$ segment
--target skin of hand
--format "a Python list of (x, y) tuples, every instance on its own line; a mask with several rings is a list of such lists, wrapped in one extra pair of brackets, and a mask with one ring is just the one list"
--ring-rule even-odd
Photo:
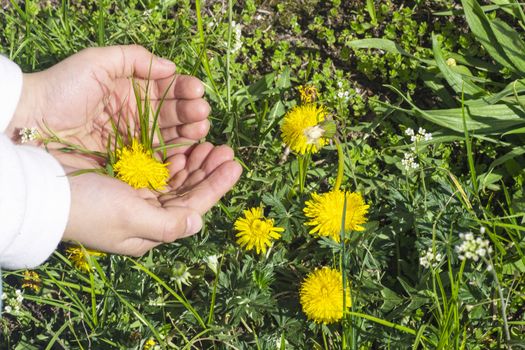
[[(132, 129), (136, 126), (137, 110), (131, 77), (143, 89), (148, 89), (153, 111), (158, 107), (161, 99), (159, 126), (165, 143), (186, 145), (168, 150), (170, 178), (167, 190), (161, 193), (145, 189), (137, 190), (116, 179), (94, 173), (69, 176), (72, 200), (69, 219), (63, 239), (67, 241), (77, 241), (90, 248), (113, 253), (140, 256), (157, 245), (196, 233), (202, 228), (202, 217), (239, 179), (242, 169), (233, 159), (233, 152), (228, 146), (214, 146), (208, 143), (190, 145), (207, 135), (209, 128), (208, 115), (210, 111), (208, 103), (203, 99), (204, 87), (197, 78), (175, 74), (175, 65), (171, 62), (155, 56), (141, 46), (132, 45), (85, 49), (42, 72), (25, 74), (22, 94), (15, 114), (6, 132), (14, 138), (19, 128), (36, 126), (43, 135), (46, 127), (67, 141), (93, 151), (105, 152), (108, 138), (112, 133), (111, 118), (125, 118)], [(68, 172), (100, 165), (92, 158), (76, 154), (51, 151)]]

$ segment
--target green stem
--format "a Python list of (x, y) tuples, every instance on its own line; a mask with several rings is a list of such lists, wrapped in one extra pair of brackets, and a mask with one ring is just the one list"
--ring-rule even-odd
[[(347, 201), (346, 195), (345, 194), (344, 199), (342, 215), (340, 236), (341, 242), (341, 250), (339, 262), (340, 266), (340, 270), (342, 275), (343, 291), (343, 312), (346, 311), (347, 306), (346, 303), (346, 296), (347, 288), (345, 258), (345, 224)], [(345, 350), (347, 349), (346, 338), (346, 329), (347, 323), (345, 322), (345, 318), (343, 318), (342, 327), (342, 349)], [(339, 146), (338, 153), (339, 153), (340, 146), (338, 142), (335, 143)], [(339, 173), (338, 178), (339, 180)], [(337, 186), (337, 180), (336, 183)]]
[(207, 324), (209, 325), (212, 323), (214, 314), (215, 305), (217, 288), (219, 279), (220, 272), (222, 267), (223, 259), (224, 261), (224, 256), (222, 256), (218, 267), (217, 268), (216, 273), (216, 277), (214, 281), (212, 295), (210, 305), (210, 310), (208, 315)]
[(230, 74), (231, 48), (232, 44), (231, 40), (232, 34), (232, 24), (233, 4), (233, 0), (228, 0), (228, 18), (229, 22), (228, 31), (227, 46), (228, 48), (226, 54), (226, 78), (227, 100), (227, 109), (229, 113), (231, 110), (231, 79)]
[(492, 260), (489, 255), (489, 259), (483, 259), (487, 265), (490, 269), (494, 278), (497, 288), (499, 297), (501, 301), (501, 314), (503, 321), (503, 327), (507, 344), (507, 348), (511, 350), (511, 340), (508, 323), (507, 319), (506, 308), (506, 303), (498, 276), (492, 263)]
[(304, 193), (305, 189), (306, 180), (307, 174), (308, 169), (311, 157), (310, 153), (306, 153), (306, 154), (298, 156), (299, 174), (299, 183), (300, 193)]
[(197, 27), (200, 41), (202, 45), (201, 49), (202, 57), (202, 64), (207, 76), (208, 77), (217, 97), (222, 108), (226, 108), (227, 107), (221, 95), (215, 82), (210, 68), (209, 63), (208, 57), (206, 51), (206, 42), (204, 32), (204, 28), (201, 10), (201, 0), (195, 0), (195, 10), (197, 18)]
[(334, 191), (338, 191), (341, 185), (343, 179), (344, 173), (344, 155), (341, 144), (337, 138), (334, 138), (338, 156), (338, 163), (337, 176), (336, 181), (334, 185)]
[(461, 105), (463, 125), (465, 138), (465, 143), (467, 151), (467, 155), (472, 184), (477, 197), (478, 193), (478, 188), (476, 171), (473, 156), (472, 150), (472, 146), (470, 141), (468, 129), (466, 122), (465, 108), (464, 99), (464, 92), (462, 89), (462, 107)]

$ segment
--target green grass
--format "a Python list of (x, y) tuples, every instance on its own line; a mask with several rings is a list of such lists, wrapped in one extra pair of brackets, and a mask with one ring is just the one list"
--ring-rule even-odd
[[(193, 74), (204, 81), (212, 109), (209, 142), (230, 144), (245, 169), (239, 184), (206, 217), (206, 225), (198, 235), (153, 250), (138, 260), (114, 255), (92, 260), (93, 270), (87, 274), (75, 269), (61, 248), (37, 271), (43, 282), (40, 292), (21, 288), (24, 271), (4, 271), (3, 288), (13, 306), (16, 289), (24, 290), (20, 311), (4, 314), (0, 322), (0, 349), (141, 349), (150, 337), (163, 349), (517, 349), (525, 347), (525, 224), (523, 133), (524, 99), (522, 57), (501, 34), (509, 25), (516, 30), (511, 41), (523, 40), (523, 12), (516, 1), (483, 1), (480, 8), (472, 1), (258, 1), (145, 1), (67, 1), (11, 3), (0, 14), (0, 50), (28, 71), (43, 69), (87, 46), (136, 43), (175, 61), (181, 73)], [(299, 102), (298, 85), (315, 84), (323, 102), (338, 125), (339, 150), (333, 142), (306, 162), (292, 153), (286, 154), (278, 128), (286, 112)], [(334, 187), (342, 168), (341, 189), (361, 192), (371, 208), (365, 232), (350, 232), (344, 246), (309, 234), (302, 209), (311, 192), (324, 192)], [(319, 326), (306, 318), (299, 303), (299, 285), (309, 272), (320, 266), (342, 266), (351, 289), (352, 305), (341, 323)], [(243, 251), (235, 242), (233, 224), (246, 208), (260, 205), (286, 231), (266, 254)], [(488, 240), (494, 252), (483, 261), (460, 260), (455, 247), (462, 243), (459, 234), (469, 232)], [(430, 248), (444, 257), (433, 269), (421, 266), (419, 258)], [(410, 127), (417, 133), (419, 126), (432, 133), (432, 140), (412, 142), (405, 132)], [(419, 168), (406, 171), (401, 161), (410, 153)], [(506, 44), (487, 48), (485, 35), (497, 37)], [(242, 26), (242, 45), (238, 48), (234, 21)], [(183, 270), (191, 273), (190, 284), (180, 283)], [(456, 59), (457, 66), (446, 65), (449, 57)], [(464, 16), (462, 5), (472, 9)]]

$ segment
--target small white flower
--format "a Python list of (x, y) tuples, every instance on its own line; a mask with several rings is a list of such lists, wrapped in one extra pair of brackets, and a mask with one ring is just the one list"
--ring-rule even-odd
[(474, 237), (473, 233), (470, 232), (465, 234), (461, 233), (460, 232), (459, 236), (462, 241), (462, 243), (454, 248), (458, 254), (458, 258), (461, 260), (466, 260), (471, 259), (476, 262), (484, 257), (488, 254), (492, 254), (492, 248), (489, 241), (485, 240), (480, 237)]
[(432, 134), (430, 133), (425, 133), (424, 135), (424, 139), (425, 141), (429, 141), (432, 140)]
[(39, 136), (37, 128), (33, 127), (31, 128), (23, 128), (19, 131), (20, 139), (21, 143), (26, 143), (35, 140)]
[(439, 253), (434, 254), (434, 251), (431, 246), (420, 258), (420, 264), (425, 268), (430, 268), (428, 267), (436, 268), (442, 260), (443, 256)]
[(415, 155), (414, 155), (410, 153), (406, 153), (404, 154), (404, 158), (401, 162), (403, 166), (407, 171), (412, 170), (418, 169), (419, 168), (419, 164), (415, 161)]
[(426, 132), (427, 131), (423, 128), (421, 126), (418, 130), (418, 134), (420, 135), (424, 135)]
[(341, 89), (343, 85), (344, 84), (340, 81), (338, 81), (337, 84), (338, 88), (340, 88)]
[(7, 295), (4, 291), (1, 296), (1, 300), (6, 300), (7, 299)]
[(4, 311), (7, 313), (11, 313), (12, 311), (12, 307), (8, 305), (7, 304), (4, 308)]
[(408, 136), (413, 136), (414, 134), (414, 130), (412, 128), (408, 128), (405, 130), (405, 134)]
[(242, 42), (242, 26), (234, 21), (232, 21), (231, 24), (232, 28), (232, 32), (233, 32), (235, 36), (233, 42), (233, 44), (231, 49), (231, 53), (235, 53), (241, 49), (243, 43)]

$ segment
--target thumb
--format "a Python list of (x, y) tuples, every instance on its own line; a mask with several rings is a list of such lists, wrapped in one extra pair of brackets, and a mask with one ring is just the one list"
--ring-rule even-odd
[[(176, 68), (174, 63), (166, 59), (156, 56), (143, 47), (138, 45), (119, 45), (117, 46), (112, 46), (88, 49), (87, 51), (91, 53), (96, 58), (93, 62), (100, 62), (109, 74), (113, 79), (133, 76), (142, 79), (160, 79), (169, 77), (175, 74)], [(103, 60), (99, 59), (103, 56)]]
[(175, 207), (165, 208), (148, 205), (144, 208), (136, 212), (129, 216), (130, 220), (129, 223), (135, 233), (135, 237), (153, 241), (166, 243), (175, 241), (177, 239), (193, 235), (201, 230), (203, 223), (201, 215), (195, 210), (184, 207)]

